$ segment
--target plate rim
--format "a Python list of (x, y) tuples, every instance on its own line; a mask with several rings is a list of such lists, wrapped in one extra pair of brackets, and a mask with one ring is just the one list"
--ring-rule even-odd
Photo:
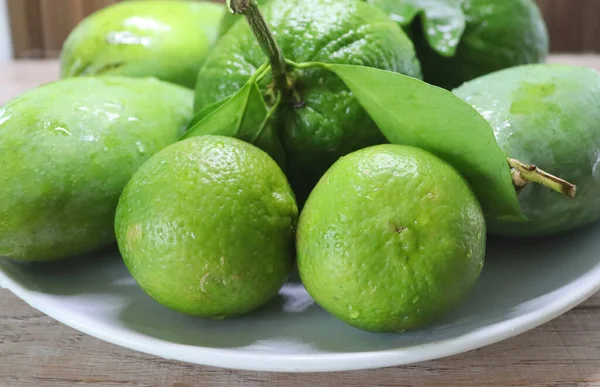
[(244, 352), (238, 349), (223, 349), (180, 344), (133, 332), (125, 336), (112, 329), (104, 329), (92, 319), (88, 321), (79, 314), (54, 308), (42, 300), (45, 293), (26, 288), (9, 276), (0, 268), (0, 287), (5, 288), (32, 307), (67, 326), (91, 336), (118, 346), (166, 359), (207, 366), (252, 371), (281, 372), (332, 372), (370, 369), (404, 365), (447, 357), (484, 347), (521, 334), (547, 322), (571, 309), (600, 290), (600, 262), (589, 271), (555, 290), (574, 287), (567, 296), (561, 297), (550, 302), (543, 308), (488, 325), (476, 330), (454, 337), (439, 341), (394, 349), (368, 352), (354, 352), (330, 354), (298, 355), (277, 355), (265, 353)]

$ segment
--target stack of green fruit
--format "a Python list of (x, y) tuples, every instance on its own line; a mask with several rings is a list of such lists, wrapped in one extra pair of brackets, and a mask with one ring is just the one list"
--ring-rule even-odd
[[(127, 268), (146, 293), (165, 306), (193, 316), (224, 318), (251, 312), (273, 299), (295, 265), (308, 292), (322, 308), (353, 326), (370, 331), (399, 332), (435, 322), (469, 292), (483, 269), (487, 233), (519, 237), (548, 236), (582, 227), (600, 218), (600, 73), (585, 68), (540, 64), (547, 52), (547, 36), (537, 8), (531, 0), (336, 0), (271, 0), (258, 6), (255, 0), (230, 0), (228, 7), (236, 14), (223, 17), (224, 7), (207, 3), (151, 0), (119, 3), (87, 18), (68, 38), (62, 56), (63, 79), (20, 96), (0, 109), (0, 174), (5, 182), (0, 188), (0, 255), (16, 260), (41, 261), (83, 256), (116, 240)], [(430, 83), (450, 88), (470, 80), (451, 93)]]

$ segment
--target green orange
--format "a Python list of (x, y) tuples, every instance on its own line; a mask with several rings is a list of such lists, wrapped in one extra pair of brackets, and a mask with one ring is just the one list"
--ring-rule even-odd
[(61, 55), (61, 72), (63, 77), (86, 75), (120, 75), (132, 77), (154, 77), (191, 88), (195, 85), (197, 73), (210, 49), (217, 40), (220, 23), (225, 11), (223, 6), (210, 2), (151, 0), (122, 2), (105, 8), (89, 16), (72, 31), (65, 43)]
[(268, 301), (275, 295), (286, 279), (293, 260), (293, 238), (297, 217), (297, 208), (293, 194), (283, 173), (272, 159), (260, 149), (238, 139), (216, 136), (201, 136), (182, 141), (163, 150), (150, 159), (135, 175), (127, 186), (119, 202), (115, 224), (117, 239), (124, 260), (131, 274), (145, 291), (161, 304), (189, 315), (219, 318), (247, 313)]
[[(318, 61), (369, 66), (420, 77), (420, 70), (412, 44), (397, 24), (393, 22), (380, 10), (359, 0), (274, 0), (266, 3), (261, 9), (268, 24), (285, 57), (295, 62)], [(290, 75), (297, 93), (295, 100), (285, 100), (278, 110), (274, 124), (281, 140), (287, 157), (287, 174), (299, 201), (303, 202), (320, 177), (340, 156), (367, 146), (385, 142), (383, 135), (346, 86), (335, 74), (323, 69), (308, 69), (301, 71), (293, 71)], [(246, 22), (235, 23), (217, 43), (199, 73), (196, 91), (195, 110), (199, 111), (236, 93), (248, 79), (267, 59)], [(269, 75), (260, 84), (261, 91), (269, 102), (271, 80)]]
[(462, 299), (479, 277), (483, 264), (485, 248), (485, 223), (479, 204), (462, 176), (447, 163), (423, 150), (399, 145), (379, 145), (355, 152), (342, 158), (325, 174), (311, 194), (300, 217), (297, 235), (298, 267), (303, 284), (318, 304), (338, 318), (357, 328), (378, 332), (399, 332), (420, 327), (437, 319)]

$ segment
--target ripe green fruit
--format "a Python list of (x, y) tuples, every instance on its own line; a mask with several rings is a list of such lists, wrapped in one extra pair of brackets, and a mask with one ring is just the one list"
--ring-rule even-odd
[[(396, 23), (392, 22), (380, 10), (359, 0), (291, 0), (269, 2), (261, 9), (285, 57), (296, 62), (316, 61), (363, 65), (407, 74), (418, 77), (420, 72), (412, 44)], [(372, 120), (345, 85), (335, 74), (323, 69), (309, 69), (290, 73), (297, 95), (295, 100), (286, 100), (278, 110), (275, 125), (287, 156), (287, 174), (299, 201), (303, 201), (327, 168), (343, 155), (366, 146), (384, 142), (384, 138)], [(195, 110), (199, 111), (236, 93), (266, 58), (247, 23), (236, 23), (218, 42), (200, 71), (197, 84)], [(268, 102), (272, 93), (268, 86), (271, 81), (270, 76), (259, 84)]]
[(298, 265), (300, 276), (307, 290), (317, 303), (338, 318), (360, 329), (379, 332), (397, 332), (420, 327), (433, 321), (459, 302), (478, 279), (483, 265), (485, 249), (485, 223), (479, 204), (462, 176), (447, 163), (423, 150), (399, 145), (379, 145), (355, 152), (340, 159), (321, 179), (307, 201), (299, 221), (297, 236)]
[(17, 260), (39, 261), (60, 259), (93, 251), (114, 241), (113, 218), (119, 196), (135, 170), (154, 153), (177, 140), (191, 117), (193, 96), (189, 90), (160, 81), (113, 77), (95, 78), (82, 77), (59, 81), (26, 93), (0, 108), (0, 255)]
[[(456, 87), (464, 82), (485, 74), (505, 68), (519, 65), (543, 62), (548, 54), (548, 36), (546, 27), (541, 14), (534, 0), (436, 0), (440, 4), (436, 6), (436, 1), (426, 0), (367, 0), (383, 8), (394, 20), (413, 21), (407, 26), (416, 48), (417, 54), (422, 66), (424, 78), (427, 82), (449, 89)], [(443, 43), (450, 30), (464, 25), (464, 32), (458, 36), (460, 40), (454, 54), (450, 55)], [(412, 17), (417, 16), (410, 10), (415, 7), (429, 9), (429, 15), (405, 20), (405, 13)], [(442, 36), (441, 41), (432, 41), (428, 35), (434, 33)], [(425, 20), (436, 19), (439, 25), (427, 26)], [(454, 40), (447, 40), (447, 44), (455, 44)], [(437, 27), (440, 31), (429, 31)], [(393, 12), (400, 11), (400, 16)]]
[(217, 136), (201, 136), (179, 142), (156, 154), (138, 171), (127, 186), (119, 202), (115, 225), (119, 248), (131, 274), (145, 291), (161, 304), (189, 315), (219, 318), (247, 313), (270, 300), (284, 283), (293, 261), (293, 238), (298, 212), (294, 197), (285, 176), (274, 161), (263, 151), (247, 143), (233, 138)]
[(490, 233), (519, 236), (537, 236), (555, 234), (580, 227), (600, 219), (600, 132), (598, 124), (600, 120), (600, 74), (592, 69), (561, 65), (530, 65), (505, 70), (482, 77), (467, 83), (453, 92), (476, 108), (491, 124), (499, 145), (506, 154), (528, 164), (533, 164), (576, 185), (577, 193), (575, 199), (567, 199), (558, 193), (532, 183), (519, 192), (518, 197), (524, 212), (530, 221), (523, 223), (489, 221)]
[(120, 75), (132, 77), (154, 77), (190, 88), (194, 87), (198, 71), (209, 50), (217, 40), (219, 26), (225, 11), (223, 6), (209, 2), (173, 1), (138, 1), (118, 3), (101, 10), (90, 16), (74, 29), (64, 44), (61, 59), (61, 70), (63, 78), (82, 75)]

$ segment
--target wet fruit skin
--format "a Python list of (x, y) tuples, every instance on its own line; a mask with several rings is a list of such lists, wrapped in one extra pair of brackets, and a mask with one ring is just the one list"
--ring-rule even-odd
[(0, 108), (0, 256), (27, 261), (48, 261), (88, 253), (114, 241), (113, 218), (119, 196), (135, 170), (154, 153), (177, 140), (191, 118), (193, 94), (188, 89), (156, 80), (113, 77), (94, 78), (82, 77), (59, 81), (28, 92)]
[(198, 70), (210, 49), (217, 40), (220, 21), (225, 12), (224, 7), (216, 3), (204, 2), (156, 0), (158, 1), (134, 1), (119, 3), (105, 8), (90, 16), (74, 29), (65, 42), (61, 56), (61, 72), (63, 78), (82, 75), (120, 75), (134, 77), (154, 77), (190, 88), (194, 87)]
[(145, 291), (156, 300), (166, 306), (189, 315), (220, 318), (247, 313), (270, 300), (284, 283), (293, 262), (294, 228), (296, 224), (298, 211), (293, 194), (284, 174), (268, 155), (254, 146), (234, 138), (215, 136), (201, 136), (185, 140), (168, 147), (151, 158), (135, 175), (127, 186), (119, 202), (115, 224), (119, 248), (126, 264), (132, 275)]
[(413, 39), (423, 71), (424, 79), (428, 82), (449, 89), (454, 88), (471, 79), (508, 67), (544, 62), (548, 53), (549, 44), (547, 30), (539, 9), (533, 0), (466, 0), (463, 7), (467, 18), (467, 25), (462, 37), (455, 56), (450, 58), (444, 57), (434, 51), (424, 37), (420, 23), (415, 24), (417, 31), (413, 31)]
[[(296, 62), (319, 61), (370, 66), (420, 77), (420, 71), (412, 44), (398, 26), (377, 9), (359, 0), (272, 0), (260, 8), (286, 58)], [(299, 202), (303, 202), (320, 177), (337, 158), (354, 150), (386, 141), (379, 130), (346, 87), (334, 74), (322, 69), (311, 69), (291, 74), (295, 78), (296, 88), (305, 106), (296, 108), (288, 100), (277, 114), (276, 126), (287, 156), (287, 174)], [(195, 110), (197, 111), (238, 91), (256, 69), (265, 62), (266, 58), (246, 23), (236, 23), (219, 41), (200, 70), (196, 92)], [(267, 79), (260, 84), (264, 93), (271, 80)]]
[(501, 222), (489, 220), (488, 228), (493, 234), (520, 236), (539, 236), (556, 234), (581, 227), (600, 218), (600, 117), (600, 73), (588, 68), (561, 65), (530, 65), (505, 70), (476, 79), (456, 89), (454, 93), (475, 107), (490, 123), (500, 146), (507, 155), (529, 164), (533, 164), (578, 186), (575, 199), (569, 199), (544, 187), (534, 184), (529, 185), (517, 195), (529, 222), (525, 223)]
[(447, 163), (427, 152), (416, 148), (386, 144), (363, 149), (341, 158), (321, 179), (307, 201), (300, 217), (297, 234), (298, 268), (303, 285), (319, 305), (348, 324), (364, 330), (378, 332), (398, 332), (423, 326), (437, 319), (462, 299), (479, 277), (483, 264), (485, 249), (485, 223), (479, 204), (462, 176)]

